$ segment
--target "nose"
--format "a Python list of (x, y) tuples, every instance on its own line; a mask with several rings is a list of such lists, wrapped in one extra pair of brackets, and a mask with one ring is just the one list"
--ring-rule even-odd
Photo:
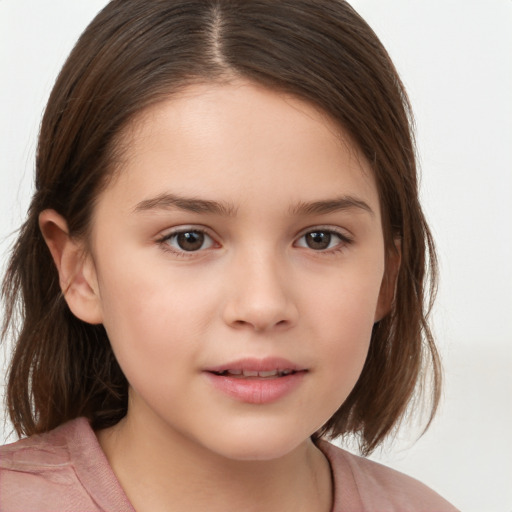
[(230, 284), (228, 288), (228, 296), (224, 306), (223, 314), (225, 322), (232, 327), (240, 329), (249, 329), (259, 332), (274, 330), (286, 330), (295, 325), (299, 316), (290, 274), (273, 254), (253, 254), (248, 257), (240, 257), (229, 273)]

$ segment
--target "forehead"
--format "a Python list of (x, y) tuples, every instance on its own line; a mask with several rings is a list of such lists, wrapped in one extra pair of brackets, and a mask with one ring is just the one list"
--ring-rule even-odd
[(191, 196), (207, 194), (236, 203), (248, 196), (252, 198), (259, 196), (269, 202), (273, 197), (279, 203), (321, 199), (347, 193), (363, 195), (375, 206), (378, 201), (375, 181), (370, 166), (357, 147), (338, 124), (324, 112), (313, 105), (288, 94), (277, 92), (250, 82), (240, 80), (227, 84), (200, 84), (187, 87), (179, 93), (143, 111), (125, 130), (121, 137), (122, 157), (118, 160), (116, 176), (109, 188), (117, 187), (117, 192), (126, 194), (128, 202), (135, 203), (144, 195), (149, 198), (165, 191)]

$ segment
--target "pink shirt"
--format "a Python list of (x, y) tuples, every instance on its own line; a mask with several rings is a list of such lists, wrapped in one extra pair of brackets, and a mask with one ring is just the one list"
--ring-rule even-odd
[[(0, 512), (135, 512), (123, 491), (86, 419), (79, 418), (43, 435), (34, 436), (0, 448)], [(455, 508), (433, 491), (416, 480), (372, 461), (351, 454), (322, 440), (318, 445), (330, 462), (334, 479), (334, 504), (332, 512), (456, 512)]]

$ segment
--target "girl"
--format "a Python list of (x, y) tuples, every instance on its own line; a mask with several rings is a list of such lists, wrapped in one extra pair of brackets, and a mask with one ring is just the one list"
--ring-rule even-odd
[(397, 74), (378, 38), (346, 2), (331, 0), (113, 0), (94, 20), (77, 43), (54, 86), (42, 123), (36, 165), (36, 193), (12, 254), (3, 289), (6, 311), (4, 335), (21, 319), (8, 381), (7, 406), (18, 435), (29, 437), (0, 450), (0, 509), (6, 511), (215, 511), (230, 508), (252, 511), (449, 511), (456, 510), (434, 492), (408, 477), (332, 446), (325, 439), (354, 435), (367, 456), (399, 425), (428, 367), (431, 371), (431, 419), (441, 393), (439, 360), (426, 320), (431, 294), (424, 288), (429, 268), (433, 292), (436, 267), (432, 241), (419, 204), (409, 102)]

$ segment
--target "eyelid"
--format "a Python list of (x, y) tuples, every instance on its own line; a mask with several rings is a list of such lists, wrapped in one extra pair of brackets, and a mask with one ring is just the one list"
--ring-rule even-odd
[(345, 228), (339, 227), (341, 226), (318, 224), (320, 225), (312, 225), (300, 230), (296, 238), (300, 238), (306, 234), (317, 231), (323, 231), (333, 233), (338, 235), (344, 239), (351, 240), (353, 239), (353, 235)]
[[(156, 241), (164, 250), (181, 257), (190, 257), (197, 256), (211, 249), (220, 247), (218, 240), (218, 236), (211, 233), (211, 229), (201, 225), (181, 225), (170, 228), (161, 235), (157, 237)], [(329, 233), (339, 237), (341, 241), (334, 247), (322, 250), (316, 250), (309, 248), (312, 251), (321, 254), (328, 254), (342, 250), (347, 246), (353, 243), (353, 237), (347, 230), (337, 226), (327, 225), (314, 225), (303, 229), (297, 234), (292, 245), (296, 246), (299, 240), (309, 233), (317, 231), (321, 231)], [(194, 251), (189, 251), (177, 249), (173, 247), (167, 242), (173, 237), (185, 232), (198, 232), (203, 234), (212, 240), (212, 246)], [(308, 247), (298, 246), (302, 248)]]
[[(166, 230), (162, 235), (158, 236), (156, 240), (157, 244), (161, 246), (162, 249), (181, 257), (192, 257), (201, 254), (215, 246), (219, 247), (220, 245), (216, 236), (212, 234), (210, 229), (200, 225), (180, 225)], [(174, 237), (186, 232), (196, 232), (201, 233), (210, 238), (212, 242), (212, 246), (204, 249), (200, 249), (196, 251), (191, 251), (181, 250), (171, 246), (168, 242), (170, 240)]]
[(313, 232), (325, 232), (336, 235), (341, 239), (341, 243), (330, 249), (318, 250), (310, 249), (315, 252), (320, 253), (324, 253), (335, 252), (342, 249), (348, 245), (352, 244), (354, 241), (353, 236), (344, 229), (336, 226), (328, 225), (315, 225), (304, 229), (299, 233), (295, 239), (294, 245), (302, 238), (306, 235)]

